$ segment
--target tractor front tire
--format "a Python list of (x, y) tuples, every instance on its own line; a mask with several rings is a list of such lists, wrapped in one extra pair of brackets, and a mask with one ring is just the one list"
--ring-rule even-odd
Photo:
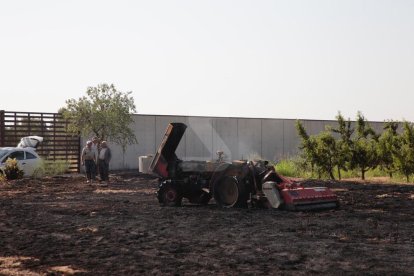
[(178, 186), (171, 182), (163, 182), (160, 186), (159, 191), (158, 189), (157, 195), (159, 202), (162, 206), (166, 206), (171, 207), (181, 206), (182, 200), (182, 196), (178, 187)]

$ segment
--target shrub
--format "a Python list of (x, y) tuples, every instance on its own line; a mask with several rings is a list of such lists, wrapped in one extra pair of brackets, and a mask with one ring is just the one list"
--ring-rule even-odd
[(295, 165), (292, 160), (286, 159), (284, 160), (282, 160), (275, 165), (275, 168), (278, 173), (284, 176), (290, 177), (294, 177), (297, 176), (298, 173)]
[(7, 180), (12, 180), (19, 179), (23, 177), (24, 173), (18, 166), (16, 159), (12, 159), (8, 158), (6, 161), (5, 169), (4, 170), (5, 176)]
[(40, 165), (34, 172), (32, 176), (32, 177), (36, 178), (44, 176), (54, 176), (63, 174), (68, 171), (70, 165), (68, 161), (62, 160), (42, 160), (41, 164)]
[(312, 176), (311, 171), (310, 173), (311, 169), (307, 164), (307, 163), (303, 158), (299, 157), (293, 157), (291, 158), (283, 159), (276, 164), (275, 167), (276, 172), (284, 176), (291, 177), (310, 177)]
[(7, 181), (6, 177), (2, 171), (0, 169), (0, 183), (5, 182)]

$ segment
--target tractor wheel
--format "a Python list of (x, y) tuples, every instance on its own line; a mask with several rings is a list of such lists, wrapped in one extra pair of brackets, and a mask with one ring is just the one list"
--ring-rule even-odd
[(170, 182), (166, 182), (162, 183), (157, 193), (158, 195), (158, 199), (161, 205), (164, 206), (174, 207), (175, 206), (181, 206), (182, 200), (182, 196), (177, 186)]
[(247, 197), (245, 191), (244, 183), (239, 182), (236, 177), (232, 176), (225, 176), (218, 181), (217, 181), (214, 187), (214, 198), (217, 203), (222, 207), (227, 208), (236, 207), (240, 207), (244, 208), (247, 207)]

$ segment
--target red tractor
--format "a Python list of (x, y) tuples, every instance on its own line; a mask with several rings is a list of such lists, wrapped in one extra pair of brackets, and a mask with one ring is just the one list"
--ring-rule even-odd
[(266, 161), (253, 161), (237, 160), (230, 163), (221, 160), (213, 161), (182, 161), (176, 156), (175, 152), (187, 127), (184, 123), (169, 123), (165, 135), (150, 166), (150, 170), (159, 177), (160, 181), (157, 197), (160, 203), (165, 206), (180, 206), (183, 198), (187, 198), (191, 203), (200, 204), (207, 204), (212, 197), (221, 207), (247, 207), (249, 202), (254, 206), (292, 210), (330, 209), (340, 206), (337, 197), (328, 187), (303, 187), (299, 182), (295, 182), (278, 174), (273, 166)]

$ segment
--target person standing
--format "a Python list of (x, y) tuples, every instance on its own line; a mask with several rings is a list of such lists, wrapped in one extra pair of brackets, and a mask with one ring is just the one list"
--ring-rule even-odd
[(95, 153), (92, 148), (92, 141), (87, 140), (86, 145), (83, 149), (81, 155), (81, 160), (82, 166), (85, 166), (86, 177), (87, 179), (87, 183), (91, 182), (94, 178), (95, 174), (96, 162), (96, 157)]
[(108, 174), (109, 176), (109, 163), (111, 159), (111, 151), (109, 147), (108, 146), (106, 141), (102, 141), (98, 159), (100, 177), (101, 181), (108, 181), (109, 179)]

